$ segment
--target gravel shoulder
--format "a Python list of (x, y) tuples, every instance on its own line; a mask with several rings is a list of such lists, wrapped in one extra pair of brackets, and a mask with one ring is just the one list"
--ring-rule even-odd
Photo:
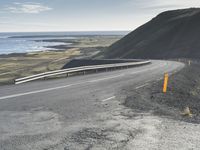
[[(200, 69), (199, 71), (200, 63), (198, 62), (193, 62), (190, 67), (187, 63), (185, 68), (177, 73), (173, 74), (169, 78), (169, 82), (167, 94), (163, 94), (162, 91), (163, 79), (159, 81), (148, 83), (150, 84), (137, 90), (130, 86), (125, 88), (127, 89), (123, 91), (123, 95), (127, 95), (126, 96), (124, 103), (125, 106), (133, 111), (138, 113), (137, 117), (142, 117), (140, 118), (146, 119), (150, 117), (154, 121), (150, 124), (142, 121), (141, 125), (145, 124), (142, 134), (134, 139), (132, 143), (132, 147), (136, 145), (137, 149), (155, 149), (159, 150), (161, 149), (184, 150), (193, 149), (197, 150), (200, 149), (199, 142), (200, 144), (200, 110), (199, 112), (200, 104)], [(189, 107), (192, 113), (192, 117), (182, 115), (183, 111), (185, 107)], [(147, 135), (151, 135), (152, 142), (147, 141), (146, 138), (149, 139)], [(146, 135), (143, 133), (149, 133), (153, 133)], [(137, 121), (134, 118), (133, 122)], [(137, 142), (138, 139), (141, 142)]]
[[(194, 123), (200, 123), (200, 73), (199, 66), (200, 68), (200, 63), (192, 63), (190, 66), (186, 65), (182, 70), (177, 73), (173, 74), (169, 77), (168, 91), (165, 94), (162, 92), (163, 80), (162, 78), (159, 82), (154, 82), (144, 87), (137, 90), (131, 88), (131, 86), (127, 88), (124, 94), (128, 96), (124, 102), (125, 106), (144, 112), (148, 112), (151, 111), (154, 115), (163, 116), (177, 120), (189, 122)], [(181, 115), (185, 107), (189, 107), (193, 115), (192, 117), (188, 117)]]

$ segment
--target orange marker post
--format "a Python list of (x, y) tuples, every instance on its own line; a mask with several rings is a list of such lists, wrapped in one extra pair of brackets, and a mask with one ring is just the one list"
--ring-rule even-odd
[(168, 73), (165, 73), (164, 78), (163, 92), (164, 93), (168, 92), (167, 91), (168, 81), (168, 77), (169, 77)]

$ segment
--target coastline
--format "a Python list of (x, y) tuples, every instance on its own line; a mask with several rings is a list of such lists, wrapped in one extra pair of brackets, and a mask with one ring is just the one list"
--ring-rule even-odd
[[(51, 46), (44, 46), (44, 50), (39, 50), (27, 52), (16, 53), (0, 54), (0, 58), (18, 57), (24, 57), (28, 55), (29, 54), (43, 52), (50, 52), (48, 51), (55, 52), (59, 52), (67, 50), (72, 48), (76, 48), (75, 46), (76, 42), (70, 41), (70, 42), (69, 44), (66, 40), (65, 42), (61, 39), (53, 39), (49, 40), (33, 40), (36, 42), (51, 42), (66, 43), (66, 44)], [(70, 45), (74, 45), (74, 47), (72, 46)]]
[[(0, 54), (0, 58), (17, 57), (22, 57), (26, 56), (26, 55), (31, 53), (46, 52), (50, 51), (53, 52), (59, 52), (67, 50), (74, 48), (85, 48), (90, 47), (88, 48), (95, 47), (101, 47), (108, 46), (111, 44), (122, 37), (121, 35), (97, 35), (83, 36), (79, 36), (77, 35), (75, 36), (80, 38), (74, 38), (70, 37), (73, 39), (50, 39), (36, 40), (33, 41), (37, 42), (47, 42), (58, 43), (62, 43), (64, 44), (60, 44), (52, 46), (44, 46), (44, 50), (40, 50), (25, 52), (20, 52), (4, 54)], [(101, 41), (100, 40), (103, 39), (115, 39), (113, 40), (115, 41), (111, 42), (109, 40), (108, 45), (105, 41), (97, 43), (99, 42), (97, 40)], [(10, 38), (14, 38), (15, 36), (11, 37), (7, 37)], [(20, 36), (18, 37), (22, 38), (24, 37)], [(30, 37), (29, 35), (28, 37)]]

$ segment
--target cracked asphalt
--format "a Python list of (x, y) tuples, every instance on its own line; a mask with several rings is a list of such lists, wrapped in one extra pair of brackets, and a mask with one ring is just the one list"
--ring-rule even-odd
[(152, 60), (152, 64), (139, 67), (87, 75), (54, 80), (39, 81), (18, 85), (0, 86), (0, 149), (5, 150), (34, 150), (69, 150), (83, 150), (92, 149), (96, 150), (101, 149), (156, 149), (160, 134), (165, 130), (162, 127), (164, 121), (168, 121), (152, 114), (151, 112), (138, 112), (123, 105), (127, 95), (121, 94), (128, 89), (124, 87), (131, 86), (136, 89), (141, 88), (150, 82), (162, 78), (165, 72), (173, 73), (181, 69), (185, 66), (180, 62)]

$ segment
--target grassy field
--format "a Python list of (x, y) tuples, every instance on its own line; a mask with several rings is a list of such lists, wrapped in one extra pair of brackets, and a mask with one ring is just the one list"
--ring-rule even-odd
[(26, 76), (43, 72), (53, 70), (60, 69), (70, 58), (75, 57), (80, 55), (80, 53), (79, 49), (75, 48), (64, 51), (57, 51), (59, 52), (53, 51), (47, 51), (34, 53), (30, 53), (26, 54), (23, 56), (17, 56), (5, 58), (1, 58), (0, 61), (0, 82), (1, 84), (12, 83), (15, 78), (23, 77)]
[(31, 75), (44, 72), (49, 71), (60, 69), (71, 59), (81, 57), (91, 57), (95, 54), (102, 50), (98, 47), (106, 47), (113, 43), (114, 42), (120, 39), (120, 36), (95, 36), (93, 37), (82, 37), (75, 41), (73, 45), (73, 47), (63, 50), (47, 51), (35, 52), (24, 54), (16, 54), (4, 55), (0, 56), (0, 85), (9, 84), (10, 84), (14, 83), (14, 79)]

